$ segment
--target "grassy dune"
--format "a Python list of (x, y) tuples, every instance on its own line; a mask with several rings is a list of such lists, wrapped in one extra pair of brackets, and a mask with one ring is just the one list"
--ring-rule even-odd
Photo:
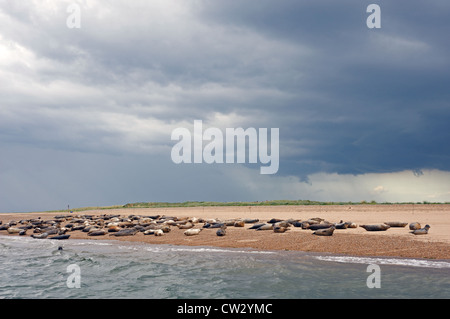
[[(396, 202), (398, 203), (384, 202), (381, 203), (373, 201), (368, 202), (368, 201), (353, 202), (349, 201), (345, 202), (326, 202), (306, 200), (266, 200), (268, 201), (228, 202), (202, 201), (170, 202), (144, 202), (128, 203), (124, 205), (100, 206), (96, 206), (73, 208), (69, 209), (73, 212), (79, 212), (93, 210), (102, 210), (128, 208), (160, 208), (183, 207), (203, 207), (220, 206), (224, 207), (231, 206), (270, 206), (293, 205), (390, 205), (395, 204), (399, 205), (404, 204), (416, 204), (420, 205), (433, 204), (450, 204), (449, 202), (443, 203), (435, 202)], [(60, 212), (69, 211), (66, 209), (57, 210), (45, 211), (46, 212)]]

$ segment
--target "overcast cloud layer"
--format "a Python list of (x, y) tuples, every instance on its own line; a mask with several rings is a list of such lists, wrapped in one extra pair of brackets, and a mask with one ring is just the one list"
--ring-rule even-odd
[[(446, 1), (313, 1), (275, 0), (241, 1), (228, 0), (74, 1), (0, 1), (0, 197), (0, 211), (29, 211), (81, 206), (122, 204), (139, 201), (174, 201), (197, 200), (236, 201), (276, 199), (411, 201), (450, 201), (450, 38), (450, 3)], [(280, 168), (276, 175), (259, 175), (259, 164), (174, 164), (170, 159), (172, 130), (178, 127), (192, 129), (194, 120), (203, 120), (203, 127), (280, 128)], [(372, 2), (381, 6), (381, 29), (368, 29), (366, 8)], [(81, 28), (67, 28), (68, 6), (73, 3), (79, 4)]]

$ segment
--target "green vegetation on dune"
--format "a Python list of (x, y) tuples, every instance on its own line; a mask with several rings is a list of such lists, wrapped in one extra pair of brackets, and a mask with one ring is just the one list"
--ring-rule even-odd
[[(128, 203), (124, 205), (100, 206), (83, 207), (70, 209), (73, 212), (79, 212), (93, 210), (107, 210), (112, 209), (135, 208), (159, 208), (182, 207), (189, 207), (234, 206), (271, 206), (294, 205), (381, 205), (404, 204), (418, 204), (422, 205), (431, 204), (450, 204), (450, 202), (440, 203), (442, 202), (429, 202), (425, 201), (421, 202), (398, 202), (394, 203), (390, 202), (385, 202), (379, 203), (375, 201), (366, 201), (354, 202), (350, 201), (342, 202), (335, 202), (331, 201), (327, 202), (306, 200), (268, 200), (266, 201), (240, 202), (226, 202), (204, 201), (169, 202), (144, 202)], [(67, 209), (47, 211), (45, 212), (67, 212)]]
[(153, 208), (176, 207), (195, 207), (218, 206), (270, 206), (293, 205), (380, 205), (403, 204), (443, 204), (441, 203), (419, 202), (415, 203), (411, 202), (397, 203), (386, 202), (380, 203), (374, 201), (366, 202), (368, 201), (352, 202), (351, 201), (345, 202), (326, 202), (306, 200), (269, 200), (267, 201), (241, 202), (221, 202), (199, 201), (173, 202), (175, 203), (165, 202), (145, 202), (129, 203), (123, 206), (125, 208)]

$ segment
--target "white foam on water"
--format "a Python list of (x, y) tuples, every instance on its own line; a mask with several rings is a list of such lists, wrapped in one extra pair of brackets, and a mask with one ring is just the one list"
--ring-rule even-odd
[(159, 253), (159, 252), (163, 253), (168, 252), (181, 252), (204, 253), (237, 253), (258, 254), (273, 254), (274, 252), (269, 251), (247, 250), (238, 250), (230, 248), (224, 248), (204, 247), (182, 246), (158, 246), (146, 246), (145, 249), (146, 251)]
[[(201, 247), (189, 246), (156, 245), (155, 244), (137, 243), (132, 243), (101, 240), (71, 239), (63, 242), (66, 246), (89, 246), (93, 247), (98, 246), (114, 246), (121, 250), (130, 250), (134, 251), (143, 250), (151, 252), (161, 253), (170, 252), (182, 252), (205, 253), (236, 253), (259, 254), (272, 254), (276, 253), (272, 251), (248, 250), (241, 250), (230, 248)], [(15, 236), (0, 236), (4, 241), (27, 243), (41, 243), (53, 246), (56, 244), (62, 244), (61, 241), (56, 241), (48, 239), (37, 239), (29, 237)]]
[(371, 264), (388, 265), (407, 266), (414, 267), (437, 268), (442, 269), (446, 268), (450, 268), (450, 262), (442, 261), (434, 261), (418, 259), (387, 258), (365, 257), (343, 256), (313, 256), (318, 260), (334, 262), (347, 263)]

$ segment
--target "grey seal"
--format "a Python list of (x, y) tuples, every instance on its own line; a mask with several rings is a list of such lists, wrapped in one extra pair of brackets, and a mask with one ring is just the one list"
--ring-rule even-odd
[(254, 226), (249, 227), (249, 229), (257, 229), (262, 226), (266, 224), (264, 223), (259, 223), (257, 224), (252, 225)]
[(255, 223), (259, 222), (259, 219), (253, 218), (245, 218), (244, 221), (244, 223)]
[(334, 225), (327, 223), (318, 223), (320, 224), (315, 224), (309, 225), (308, 229), (313, 230), (325, 229), (329, 228)]
[(361, 225), (359, 226), (363, 228), (367, 231), (384, 231), (390, 228), (390, 226), (385, 224), (374, 224), (372, 225)]
[(335, 229), (335, 227), (333, 224), (331, 227), (323, 229), (319, 229), (312, 233), (312, 234), (320, 236), (332, 236)]
[(59, 235), (51, 237), (49, 237), (49, 239), (62, 240), (68, 239), (71, 236), (67, 234), (67, 235), (65, 234), (63, 235)]
[(384, 224), (389, 225), (391, 227), (404, 227), (408, 224), (407, 222), (393, 221), (391, 222), (384, 222)]
[(119, 231), (118, 232), (110, 233), (110, 236), (131, 236), (135, 235), (138, 231), (137, 229), (133, 228), (127, 228)]
[(97, 229), (93, 230), (89, 232), (88, 231), (88, 236), (101, 236), (106, 234), (107, 232), (107, 230), (103, 229)]
[(412, 234), (417, 235), (423, 235), (428, 234), (428, 229), (429, 231), (430, 227), (427, 223), (427, 225), (424, 225), (426, 226), (420, 229), (416, 229), (411, 232)]
[(224, 226), (222, 227), (216, 231), (216, 235), (219, 236), (225, 236), (226, 234), (226, 226)]
[(226, 228), (226, 224), (224, 223), (219, 222), (211, 224), (209, 228), (223, 228), (225, 226)]
[(347, 229), (349, 225), (347, 222), (343, 222), (342, 219), (340, 222), (335, 224), (335, 228), (338, 229)]

